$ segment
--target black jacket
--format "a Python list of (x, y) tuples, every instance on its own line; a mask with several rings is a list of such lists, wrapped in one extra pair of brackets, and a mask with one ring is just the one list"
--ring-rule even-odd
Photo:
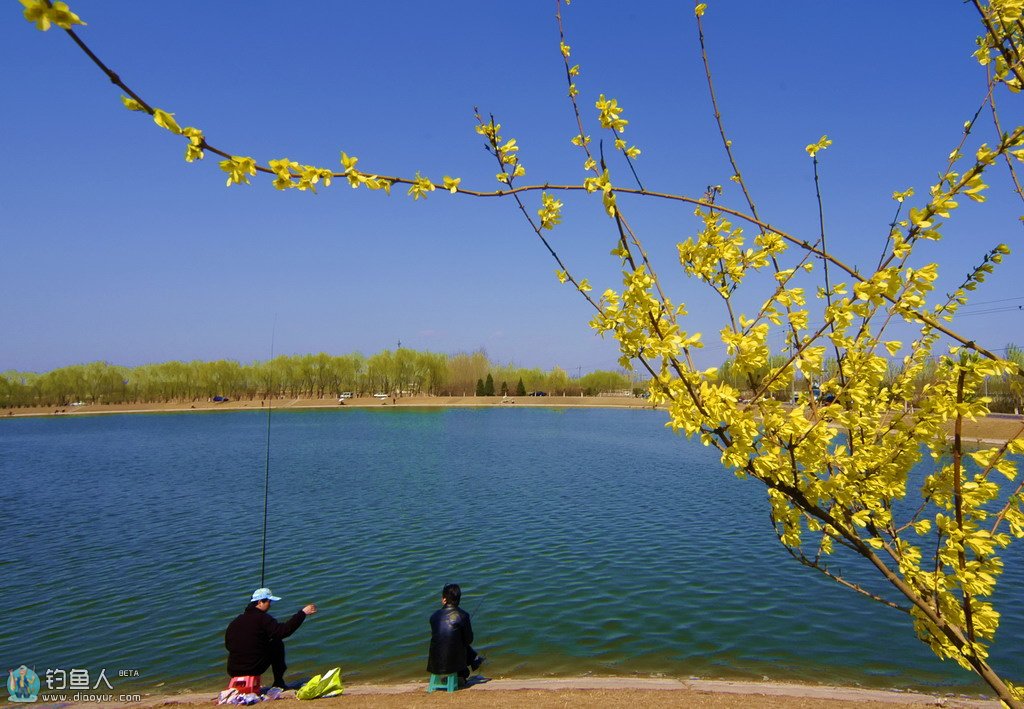
[(230, 623), (225, 632), (225, 646), (228, 651), (227, 672), (233, 677), (263, 674), (271, 664), (271, 642), (289, 637), (303, 622), (306, 616), (301, 609), (284, 623), (277, 622), (269, 613), (257, 609), (255, 603), (250, 603), (243, 612)]
[(473, 640), (473, 633), (469, 614), (460, 608), (446, 605), (431, 615), (429, 622), (431, 629), (431, 639), (428, 658), (427, 671), (434, 674), (450, 674), (465, 670), (468, 665), (467, 651)]

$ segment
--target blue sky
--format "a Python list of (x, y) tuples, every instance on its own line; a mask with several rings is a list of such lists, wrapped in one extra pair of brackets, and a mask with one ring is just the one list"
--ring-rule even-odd
[[(415, 203), (397, 188), (391, 198), (338, 183), (318, 194), (275, 191), (263, 176), (248, 187), (227, 187), (213, 155), (193, 165), (182, 161), (183, 141), (120, 106), (119, 93), (59, 29), (42, 34), (20, 18), (21, 4), (9, 1), (0, 32), (6, 170), (0, 171), (0, 369), (42, 370), (96, 359), (129, 365), (174, 359), (266, 359), (272, 334), (276, 353), (377, 351), (397, 344), (445, 353), (485, 348), (492, 360), (571, 371), (614, 368), (617, 350), (588, 329), (589, 305), (554, 278), (555, 265), (509, 199), (484, 200), (438, 192)], [(184, 2), (171, 5), (108, 0), (80, 0), (70, 5), (87, 23), (80, 36), (147, 101), (204, 130), (210, 143), (236, 154), (336, 167), (341, 149), (360, 158), (359, 168), (386, 174), (460, 175), (466, 187), (493, 190), (495, 168), (473, 129), (473, 106), (495, 114), (506, 138), (518, 138), (527, 182), (580, 182), (582, 158), (569, 141), (575, 131), (564, 83), (553, 2)], [(877, 260), (894, 206), (890, 192), (913, 186), (923, 195), (985, 93), (984, 73), (970, 57), (978, 25), (973, 8), (956, 0), (901, 2), (757, 2), (711, 1), (705, 22), (721, 107), (742, 168), (764, 218), (792, 234), (816, 239), (817, 215), (810, 161), (803, 148), (826, 132), (834, 141), (820, 165), (829, 242), (844, 261), (867, 268)], [(725, 203), (741, 206), (714, 126), (689, 2), (614, 3), (579, 0), (564, 11), (569, 43), (581, 68), (580, 97), (595, 136), (593, 101), (602, 93), (618, 99), (630, 121), (625, 136), (643, 150), (637, 168), (649, 189), (699, 196), (708, 184), (726, 184)], [(921, 253), (944, 264), (948, 287), (998, 242), (1020, 244), (1022, 206), (1001, 169), (982, 208), (967, 204), (948, 222), (946, 241)], [(722, 308), (672, 266), (676, 245), (699, 227), (690, 208), (622, 198), (620, 205), (636, 227), (674, 295), (690, 304), (689, 328), (713, 336), (722, 322)], [(566, 197), (565, 223), (552, 233), (553, 244), (574, 271), (601, 290), (619, 285), (613, 230), (596, 197)], [(1020, 255), (1015, 253), (975, 298), (979, 304), (957, 324), (962, 332), (994, 348), (1024, 341), (1022, 304)], [(1000, 94), (1004, 128), (1022, 122), (1021, 98)], [(725, 349), (712, 343), (702, 357), (706, 365), (721, 362)]]

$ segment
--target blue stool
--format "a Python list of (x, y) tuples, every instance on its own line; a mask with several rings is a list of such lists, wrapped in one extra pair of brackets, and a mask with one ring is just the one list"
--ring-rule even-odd
[(458, 685), (458, 676), (456, 672), (451, 674), (443, 675), (431, 674), (427, 690), (429, 693), (439, 689), (445, 689), (449, 692), (456, 692)]

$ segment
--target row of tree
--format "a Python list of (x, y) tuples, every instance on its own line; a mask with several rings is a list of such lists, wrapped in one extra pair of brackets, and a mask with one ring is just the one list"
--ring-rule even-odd
[(630, 392), (638, 385), (621, 372), (597, 371), (573, 380), (564, 369), (556, 367), (548, 371), (492, 363), (483, 351), (451, 355), (400, 348), (366, 357), (360, 354), (332, 355), (325, 353), (302, 355), (283, 355), (270, 360), (244, 364), (231, 360), (179, 362), (175, 361), (131, 367), (96, 362), (59, 368), (45, 373), (13, 372), (0, 373), (0, 407), (65, 406), (78, 401), (86, 403), (113, 403), (197, 401), (220, 396), (248, 400), (281, 397), (331, 398), (347, 390), (356, 394), (384, 393), (396, 396), (427, 395), (447, 396), (484, 395), (480, 390), (485, 379), (491, 382), (488, 395), (500, 394), (523, 395), (534, 392), (568, 395)]
[[(365, 357), (361, 354), (331, 355), (326, 353), (282, 356), (245, 365), (233, 360), (170, 362), (128, 367), (96, 362), (59, 368), (46, 373), (14, 372), (0, 373), (0, 407), (61, 406), (74, 402), (107, 403), (198, 401), (218, 396), (251, 400), (279, 396), (329, 399), (344, 391), (362, 394), (461, 396), (525, 395), (536, 392), (560, 395), (640, 394), (642, 383), (622, 372), (598, 370), (573, 379), (559, 366), (548, 371), (492, 363), (483, 351), (451, 355), (401, 348)], [(729, 360), (719, 370), (720, 379), (749, 394), (768, 384), (772, 397), (788, 401), (796, 391), (805, 389), (807, 384), (782, 376), (769, 383), (768, 376), (787, 362), (784, 355), (774, 355), (763, 368), (753, 372), (741, 371)], [(984, 387), (994, 412), (1017, 412), (1024, 409), (1024, 394), (1013, 380), (993, 376)], [(1024, 349), (1012, 344), (1006, 348), (1006, 357), (1024, 366)], [(918, 378), (920, 392), (931, 382), (935, 367), (930, 366)], [(835, 360), (826, 360), (822, 379), (828, 379)], [(900, 364), (891, 363), (889, 379), (899, 376)]]

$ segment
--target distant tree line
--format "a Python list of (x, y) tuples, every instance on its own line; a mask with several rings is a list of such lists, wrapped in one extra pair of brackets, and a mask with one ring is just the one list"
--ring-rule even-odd
[(548, 371), (492, 363), (483, 351), (450, 355), (401, 348), (383, 351), (368, 357), (358, 354), (332, 355), (327, 353), (279, 356), (271, 360), (243, 364), (233, 360), (201, 361), (174, 361), (130, 367), (98, 362), (63, 367), (44, 373), (8, 371), (0, 374), (0, 407), (65, 406), (75, 402), (112, 404), (147, 402), (200, 401), (218, 397), (252, 400), (280, 397), (332, 398), (347, 390), (357, 395), (383, 393), (394, 396), (434, 395), (439, 396), (500, 395), (521, 396), (536, 392), (558, 395), (590, 395), (631, 392), (637, 385), (621, 372), (596, 371), (572, 380), (564, 369), (556, 367)]
[[(566, 396), (613, 394), (639, 394), (646, 390), (622, 372), (598, 370), (574, 379), (561, 367), (545, 370), (492, 363), (483, 351), (450, 355), (399, 348), (366, 357), (357, 353), (343, 355), (317, 354), (279, 356), (271, 360), (242, 364), (233, 360), (170, 362), (128, 367), (99, 362), (63, 367), (44, 373), (8, 371), (0, 374), (0, 407), (65, 406), (75, 402), (113, 404), (147, 402), (200, 401), (218, 397), (251, 400), (279, 397), (332, 398), (347, 390), (357, 395), (380, 393), (396, 396), (524, 396), (535, 393)], [(995, 377), (988, 380), (983, 393), (991, 399), (990, 409), (997, 412), (1024, 412), (1024, 391), (1013, 381)], [(730, 359), (719, 368), (718, 377), (738, 389), (751, 394), (764, 385), (768, 373), (779, 368), (781, 355), (773, 357), (760, 372), (740, 372)], [(769, 383), (770, 396), (786, 402), (808, 383), (780, 380)], [(1011, 344), (1006, 347), (1006, 357), (1024, 366), (1024, 348)], [(935, 367), (926, 367), (917, 380), (922, 393), (932, 379)], [(898, 363), (891, 363), (887, 378), (895, 379), (901, 371)], [(822, 379), (827, 379), (835, 361), (825, 360)]]

